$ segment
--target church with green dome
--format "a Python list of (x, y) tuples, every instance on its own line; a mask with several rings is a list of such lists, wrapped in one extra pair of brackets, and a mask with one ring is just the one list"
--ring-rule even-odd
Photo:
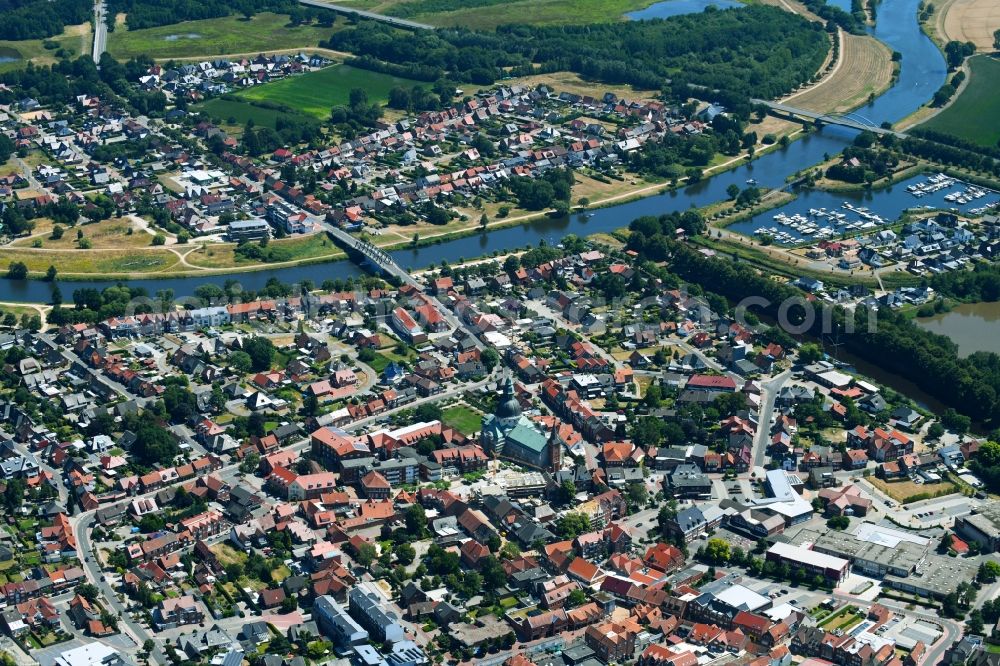
[(515, 394), (512, 378), (506, 377), (495, 413), (484, 418), (480, 437), (482, 449), (489, 454), (525, 466), (541, 470), (557, 470), (561, 465), (561, 445), (557, 439), (550, 436), (534, 422), (522, 414), (521, 406)]

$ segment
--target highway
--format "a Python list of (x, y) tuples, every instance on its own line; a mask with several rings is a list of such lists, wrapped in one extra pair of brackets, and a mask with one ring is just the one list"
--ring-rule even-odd
[(400, 28), (419, 30), (433, 30), (434, 26), (404, 19), (385, 15), (332, 3), (321, 0), (299, 0), (300, 3), (307, 6), (328, 9), (342, 14), (382, 22)]
[(92, 51), (92, 56), (95, 63), (99, 63), (102, 54), (106, 51), (107, 43), (106, 5), (104, 0), (96, 0), (94, 7), (94, 39)]

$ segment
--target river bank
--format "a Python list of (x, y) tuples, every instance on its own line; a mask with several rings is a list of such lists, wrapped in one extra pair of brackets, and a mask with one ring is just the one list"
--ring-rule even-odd
[[(637, 217), (704, 207), (728, 199), (727, 189), (734, 185), (742, 189), (750, 179), (763, 188), (780, 189), (786, 185), (786, 176), (812, 168), (826, 156), (836, 154), (852, 141), (856, 131), (827, 126), (817, 131), (801, 132), (786, 146), (774, 146), (751, 161), (737, 158), (724, 171), (666, 192), (660, 186), (650, 186), (649, 195), (635, 200), (617, 202), (606, 208), (588, 207), (587, 215), (573, 215), (558, 219), (536, 215), (531, 218), (504, 221), (492, 220), (487, 234), (474, 227), (461, 236), (423, 247), (402, 247), (389, 253), (405, 269), (417, 269), (436, 263), (474, 257), (545, 242), (555, 244), (568, 233), (582, 235), (613, 232)], [(865, 116), (874, 123), (893, 122), (919, 108), (945, 81), (944, 59), (931, 41), (920, 30), (915, 19), (919, 0), (902, 0), (882, 6), (872, 35), (903, 55), (897, 83), (865, 108)], [(350, 262), (340, 261), (278, 268), (267, 264), (252, 272), (176, 277), (148, 274), (128, 283), (152, 293), (168, 289), (179, 295), (191, 295), (197, 286), (207, 283), (220, 285), (237, 278), (247, 290), (261, 289), (271, 277), (289, 283), (351, 277), (364, 272)], [(44, 303), (50, 299), (52, 284), (35, 281), (0, 280), (0, 301)], [(114, 280), (76, 280), (72, 286), (101, 289), (123, 278), (116, 276)]]

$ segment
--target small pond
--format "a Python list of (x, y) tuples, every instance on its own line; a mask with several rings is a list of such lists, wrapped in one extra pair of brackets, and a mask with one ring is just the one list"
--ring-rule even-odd
[(628, 18), (635, 20), (643, 20), (663, 18), (702, 12), (711, 7), (722, 9), (736, 8), (744, 5), (734, 0), (666, 0), (654, 4), (647, 8), (626, 14)]

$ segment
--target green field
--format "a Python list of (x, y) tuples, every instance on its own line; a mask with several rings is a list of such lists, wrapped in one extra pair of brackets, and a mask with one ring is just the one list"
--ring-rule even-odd
[(370, 102), (377, 103), (385, 102), (391, 89), (397, 86), (411, 87), (420, 83), (412, 80), (343, 65), (335, 65), (316, 71), (241, 91), (238, 96), (253, 100), (277, 102), (322, 119), (329, 118), (332, 106), (348, 104), (350, 91), (356, 88), (366, 89)]
[(657, 0), (473, 0), (465, 2), (454, 0), (342, 0), (341, 4), (391, 15), (404, 15), (409, 19), (440, 26), (460, 25), (471, 29), (482, 28), (490, 29), (502, 24), (512, 23), (547, 24), (574, 24), (604, 22), (622, 20), (623, 14), (650, 6)]
[(480, 431), (482, 422), (482, 416), (477, 412), (464, 405), (454, 405), (443, 410), (441, 419), (443, 423), (456, 429), (466, 435), (470, 436)]
[(288, 15), (261, 13), (248, 20), (235, 16), (184, 22), (152, 28), (130, 31), (120, 27), (108, 35), (108, 51), (119, 60), (142, 54), (161, 59), (255, 53), (257, 52), (314, 47), (327, 38), (336, 30), (336, 25), (344, 25), (341, 21), (332, 28), (313, 25), (290, 27)]
[[(0, 58), (5, 59), (0, 64), (0, 73), (22, 67), (29, 61), (39, 65), (53, 64), (57, 61), (56, 52), (62, 48), (70, 57), (76, 57), (82, 54), (90, 54), (91, 40), (90, 25), (84, 24), (79, 26), (67, 26), (63, 34), (44, 40), (40, 39), (22, 40), (0, 40)], [(47, 41), (52, 48), (46, 48)]]
[(1000, 96), (1000, 59), (983, 55), (974, 57), (969, 61), (971, 72), (967, 86), (952, 104), (920, 127), (952, 135), (986, 147), (996, 147), (1000, 141)]
[(215, 98), (193, 106), (192, 111), (203, 111), (211, 117), (226, 125), (235, 125), (242, 126), (252, 119), (257, 126), (267, 126), (275, 129), (278, 117), (305, 117), (300, 114), (291, 113), (273, 109), (263, 108), (241, 100)]

